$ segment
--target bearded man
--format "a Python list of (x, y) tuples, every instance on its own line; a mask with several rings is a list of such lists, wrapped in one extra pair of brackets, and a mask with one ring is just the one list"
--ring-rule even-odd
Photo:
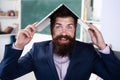
[(77, 22), (78, 17), (72, 13), (69, 9), (64, 6), (62, 6), (51, 15), (49, 16), (51, 24), (50, 23), (50, 27), (52, 38), (52, 40), (48, 41), (34, 43), (32, 48), (31, 49), (26, 55), (21, 58), (20, 57), (25, 46), (26, 45), (30, 42), (37, 29), (36, 27), (38, 23), (35, 23), (31, 25), (29, 25), (24, 29), (20, 31), (19, 32), (16, 38), (16, 39), (15, 43), (8, 45), (6, 45), (4, 58), (3, 59), (0, 65), (0, 78), (3, 80), (11, 80), (17, 78), (30, 72), (33, 71), (37, 80), (89, 80), (91, 73), (94, 73), (99, 76), (105, 80), (120, 80), (120, 72), (119, 67), (120, 69), (120, 63), (109, 46), (106, 45), (103, 38), (101, 33), (95, 26), (91, 24), (87, 24), (89, 27), (88, 31), (89, 31), (92, 40), (94, 45), (96, 45), (99, 50), (99, 55), (96, 51), (96, 49), (94, 49), (93, 45), (75, 40), (76, 36), (74, 35), (76, 34)]

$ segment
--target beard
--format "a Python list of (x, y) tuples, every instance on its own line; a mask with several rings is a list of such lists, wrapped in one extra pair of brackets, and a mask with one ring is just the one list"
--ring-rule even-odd
[[(58, 35), (60, 36), (56, 36), (53, 40), (53, 49), (54, 53), (58, 55), (58, 56), (62, 56), (62, 57), (66, 56), (70, 56), (72, 52), (73, 46), (75, 41), (75, 37), (73, 38), (67, 35), (63, 36), (64, 35)], [(67, 43), (60, 43), (59, 40), (63, 38), (66, 38), (64, 39), (69, 40)]]

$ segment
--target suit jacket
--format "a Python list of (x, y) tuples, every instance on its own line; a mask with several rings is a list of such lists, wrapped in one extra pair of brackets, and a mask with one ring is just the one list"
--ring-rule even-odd
[[(0, 65), (0, 78), (3, 80), (10, 80), (21, 76), (32, 71), (34, 71), (35, 76), (37, 80), (59, 80), (59, 79), (55, 65), (53, 59), (52, 41), (44, 41), (46, 42), (42, 42), (34, 43), (33, 47), (31, 49), (24, 57), (20, 58), (22, 51), (23, 50), (16, 50), (12, 48), (12, 45), (6, 45), (4, 58), (3, 59)], [(72, 53), (70, 57), (70, 63), (68, 69), (67, 68), (67, 73), (64, 80), (88, 80), (89, 78), (91, 73), (94, 73), (101, 77), (105, 80), (120, 80), (120, 72), (119, 67), (120, 69), (120, 63), (113, 53), (111, 49), (110, 51), (110, 54), (107, 54), (99, 53), (99, 55), (91, 44), (75, 41), (74, 47), (73, 48)]]

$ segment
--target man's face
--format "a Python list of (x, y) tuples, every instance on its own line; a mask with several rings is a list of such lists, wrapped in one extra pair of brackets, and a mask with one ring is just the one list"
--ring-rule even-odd
[(75, 39), (75, 32), (76, 30), (74, 20), (72, 17), (67, 17), (63, 18), (60, 17), (56, 18), (56, 19), (54, 27), (53, 25), (53, 29), (52, 32), (53, 30), (52, 34), (53, 40), (53, 45), (54, 53), (59, 55), (62, 56), (69, 56), (71, 53)]
[(60, 17), (56, 18), (55, 24), (53, 30), (53, 36), (52, 34), (53, 39), (57, 38), (58, 36), (58, 40), (59, 44), (68, 44), (70, 42), (69, 38), (74, 38), (75, 36), (75, 28), (74, 19), (71, 17), (67, 17), (63, 18), (65, 17), (61, 18), (63, 17)]

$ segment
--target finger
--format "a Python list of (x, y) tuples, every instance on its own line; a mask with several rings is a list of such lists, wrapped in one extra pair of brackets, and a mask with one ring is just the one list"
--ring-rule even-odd
[(30, 26), (32, 32), (34, 32), (34, 34), (37, 30), (36, 24), (32, 24), (31, 28)]
[(90, 35), (90, 36), (92, 40), (95, 36), (96, 37), (94, 30), (90, 29), (88, 29), (88, 31)]
[(90, 29), (88, 29), (88, 31), (90, 35), (92, 41), (96, 46), (97, 42), (97, 35), (96, 35), (94, 30)]
[(32, 33), (32, 29), (31, 28), (30, 29), (31, 25), (29, 25), (23, 30), (25, 31), (30, 35)]
[(25, 29), (32, 32), (35, 30), (31, 27), (34, 27), (32, 25), (28, 25)]
[(88, 33), (89, 31), (90, 35), (93, 35), (94, 34), (94, 30), (90, 29), (88, 29)]
[(36, 27), (35, 27), (32, 25), (28, 25), (26, 29), (25, 27), (26, 32), (27, 30), (32, 37), (36, 31)]
[(37, 31), (36, 24), (37, 26), (37, 22), (33, 23), (33, 24), (28, 26), (29, 30), (34, 33), (35, 32)]
[(28, 38), (32, 37), (30, 32), (29, 31), (25, 29), (26, 30), (23, 30), (22, 34), (26, 36), (24, 37), (28, 37)]
[(95, 31), (98, 31), (99, 32), (98, 28), (92, 24), (88, 24), (89, 27)]
[(89, 29), (93, 30), (94, 34), (95, 35), (100, 36), (101, 34), (101, 33), (97, 27), (91, 24), (88, 24), (90, 28)]
[(38, 23), (39, 22), (34, 22), (36, 23), (31, 24), (36, 27)]
[(34, 33), (34, 32), (30, 30), (30, 27), (29, 29), (25, 29), (25, 33), (26, 33), (30, 36), (28, 37), (33, 37)]

